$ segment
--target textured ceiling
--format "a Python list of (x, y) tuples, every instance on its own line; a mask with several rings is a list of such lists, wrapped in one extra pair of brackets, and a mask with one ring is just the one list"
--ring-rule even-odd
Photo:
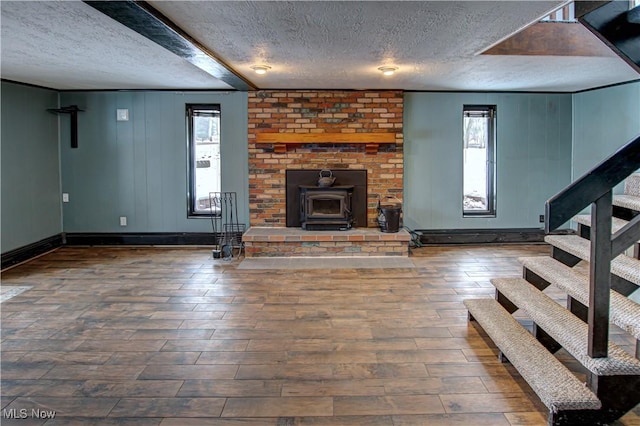
[(0, 4), (1, 12), (1, 78), (59, 89), (147, 89), (189, 88), (228, 89), (229, 86), (113, 20), (80, 1), (56, 1), (38, 2), (1, 0)]
[[(365, 1), (256, 1), (154, 1), (149, 3), (259, 89), (378, 89), (435, 90), (574, 91), (637, 79), (639, 75), (618, 57), (574, 57), (477, 55), (482, 51), (524, 28), (565, 2), (561, 1)], [(1, 1), (2, 35), (1, 68), (2, 78), (60, 89), (225, 89), (229, 86), (80, 1), (14, 2)], [(376, 69), (384, 64), (400, 67), (395, 76), (385, 77)], [(250, 66), (263, 63), (272, 67), (269, 73), (260, 77), (251, 71)]]

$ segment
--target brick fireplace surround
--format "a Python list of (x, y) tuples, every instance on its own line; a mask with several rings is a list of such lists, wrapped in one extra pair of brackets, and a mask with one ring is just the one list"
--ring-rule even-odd
[[(408, 255), (409, 234), (404, 231), (388, 234), (380, 232), (376, 227), (378, 197), (392, 196), (402, 201), (403, 181), (403, 95), (401, 91), (323, 91), (302, 90), (298, 91), (258, 91), (249, 93), (248, 110), (250, 228), (243, 238), (247, 257), (268, 256), (323, 256)], [(367, 226), (347, 231), (305, 231), (286, 227), (285, 173), (287, 169), (319, 170), (324, 169), (367, 169)]]

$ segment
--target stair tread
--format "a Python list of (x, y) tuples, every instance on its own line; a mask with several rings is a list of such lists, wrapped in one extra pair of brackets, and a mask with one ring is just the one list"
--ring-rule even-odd
[[(590, 241), (576, 235), (548, 235), (544, 237), (546, 242), (584, 260), (589, 261), (590, 257)], [(621, 254), (611, 261), (611, 272), (616, 275), (640, 286), (640, 260)]]
[(628, 195), (632, 195), (640, 198), (640, 173), (634, 173), (625, 180), (624, 193)]
[(587, 369), (595, 374), (603, 376), (622, 375), (640, 375), (640, 360), (633, 357), (616, 345), (610, 342), (608, 346), (608, 358), (591, 358), (587, 353), (588, 331), (588, 326), (570, 312), (533, 286), (522, 278), (497, 278), (490, 281), (509, 300), (528, 314), (530, 318), (553, 338)]
[(602, 405), (596, 396), (552, 354), (548, 351), (525, 329), (494, 299), (468, 299), (463, 302), (471, 314), (535, 392), (543, 403), (553, 412), (565, 410), (576, 410), (599, 409)]
[[(612, 216), (612, 234), (618, 231), (626, 225), (628, 221), (618, 218)], [(591, 214), (583, 214), (581, 215), (577, 215), (572, 219), (576, 222), (591, 227)]]
[(632, 194), (617, 194), (613, 196), (612, 201), (613, 205), (630, 209), (636, 211), (640, 211), (640, 196), (630, 195)]
[[(527, 257), (519, 259), (525, 268), (529, 269), (545, 280), (566, 292), (572, 297), (586, 306), (589, 306), (589, 277), (573, 269), (550, 257)], [(612, 289), (610, 299), (610, 321), (636, 338), (640, 340), (640, 304), (639, 304), (615, 291)]]

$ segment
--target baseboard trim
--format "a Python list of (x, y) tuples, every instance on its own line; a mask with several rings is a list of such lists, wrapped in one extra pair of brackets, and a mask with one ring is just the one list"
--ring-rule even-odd
[(72, 246), (115, 245), (211, 245), (216, 244), (216, 239), (213, 233), (66, 233), (66, 245)]
[(22, 247), (2, 253), (0, 262), (2, 270), (34, 258), (47, 252), (62, 246), (64, 243), (64, 234), (61, 233)]
[[(543, 243), (545, 234), (543, 229), (533, 228), (515, 228), (511, 229), (463, 229), (441, 230), (416, 230), (420, 237), (420, 242), (424, 245), (471, 244), (496, 244), (519, 243)], [(561, 230), (553, 233), (567, 234), (575, 232), (569, 229), (567, 230)]]
[[(29, 260), (54, 249), (64, 246), (135, 245), (151, 246), (156, 245), (201, 245), (205, 246), (218, 244), (214, 233), (62, 233), (25, 246), (1, 254), (1, 268), (4, 269)], [(424, 245), (473, 244), (544, 243), (544, 230), (535, 228), (516, 228), (514, 229), (493, 229), (415, 230), (420, 239), (420, 243)], [(555, 232), (568, 234), (575, 233), (572, 229), (568, 229)]]

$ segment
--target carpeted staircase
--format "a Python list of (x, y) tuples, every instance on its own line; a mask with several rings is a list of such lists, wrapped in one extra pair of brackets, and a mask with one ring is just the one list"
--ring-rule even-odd
[[(553, 212), (557, 203), (565, 210), (575, 209), (568, 217), (557, 215), (555, 225), (547, 226), (546, 242), (551, 245), (551, 256), (522, 258), (523, 277), (492, 279), (496, 291), (495, 299), (465, 299), (470, 320), (478, 323), (500, 350), (500, 357), (514, 366), (549, 410), (549, 425), (587, 425), (610, 424), (640, 404), (640, 345), (636, 344), (635, 356), (608, 340), (609, 322), (635, 338), (637, 343), (640, 339), (640, 305), (628, 297), (640, 287), (640, 256), (638, 246), (640, 223), (640, 173), (628, 174), (640, 165), (640, 137), (631, 143), (634, 162), (624, 166), (631, 169), (616, 180), (607, 177), (616, 164), (598, 165), (592, 172), (610, 185), (608, 189), (601, 186), (592, 192), (604, 194), (603, 200), (589, 199), (585, 205), (581, 205), (594, 183), (589, 174), (576, 183), (547, 203), (547, 212)], [(592, 215), (578, 214), (571, 219), (579, 225), (577, 235), (554, 235), (550, 232), (592, 202), (605, 208), (596, 207), (592, 210), (597, 228), (592, 235)], [(585, 368), (587, 380), (585, 384), (554, 355), (562, 347)], [(567, 294), (566, 308), (543, 292), (550, 285)], [(533, 321), (533, 330), (529, 331), (511, 315), (517, 311), (525, 314)], [(613, 195), (609, 190), (624, 178), (624, 195)], [(604, 258), (604, 268), (591, 260)], [(583, 193), (578, 196), (570, 195), (571, 191)], [(616, 161), (625, 161), (624, 153)], [(595, 242), (588, 239), (596, 235)]]
[[(613, 212), (614, 216), (612, 224), (612, 232), (617, 232), (623, 228), (628, 222), (640, 212), (640, 173), (635, 173), (625, 180), (624, 189), (624, 193), (619, 195), (613, 195)], [(591, 222), (590, 215), (577, 215), (574, 219), (578, 225), (578, 234), (584, 238), (589, 239)], [(631, 256), (640, 260), (640, 242), (636, 241), (629, 251)]]

